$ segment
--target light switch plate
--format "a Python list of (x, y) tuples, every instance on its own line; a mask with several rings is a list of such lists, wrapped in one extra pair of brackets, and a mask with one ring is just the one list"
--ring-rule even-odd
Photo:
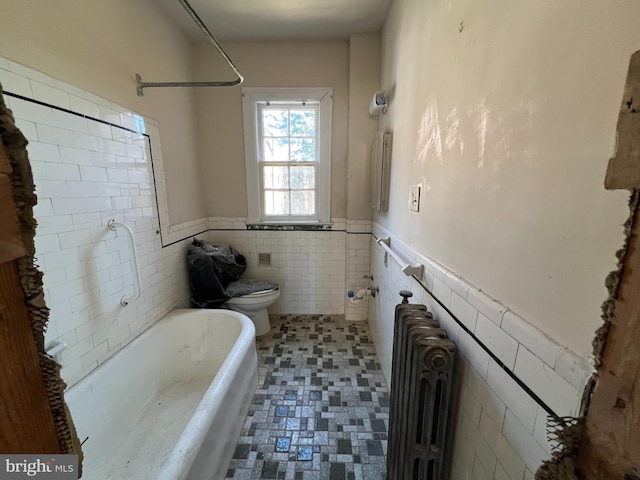
[(419, 212), (420, 201), (421, 185), (417, 185), (410, 187), (409, 208), (410, 211)]

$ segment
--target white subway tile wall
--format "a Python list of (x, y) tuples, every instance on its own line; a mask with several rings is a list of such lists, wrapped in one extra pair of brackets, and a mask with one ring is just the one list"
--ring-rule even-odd
[[(114, 123), (114, 126), (18, 98), (5, 96), (8, 105), (13, 111), (17, 125), (29, 141), (28, 150), (39, 202), (33, 211), (38, 223), (35, 237), (37, 262), (44, 274), (45, 297), (51, 313), (45, 342), (61, 339), (69, 345), (62, 355), (62, 376), (71, 387), (172, 309), (188, 305), (188, 283), (185, 257), (188, 240), (162, 249), (149, 143), (153, 149), (153, 162), (159, 184), (163, 185), (159, 132), (155, 121), (140, 116), (89, 93), (4, 59), (0, 69), (0, 81), (5, 91)], [(141, 271), (142, 297), (124, 308), (120, 303), (122, 295), (133, 292), (134, 284), (130, 241), (123, 230), (110, 231), (106, 224), (111, 218), (129, 225), (135, 233)], [(164, 191), (159, 191), (160, 209), (168, 225)], [(116, 127), (134, 128), (139, 134)]]
[[(247, 230), (244, 221), (230, 220), (216, 220), (215, 228), (209, 231), (209, 238), (211, 242), (229, 243), (247, 258), (247, 269), (244, 276), (248, 278), (256, 278), (274, 281), (280, 284), (281, 294), (279, 299), (270, 309), (270, 313), (331, 314), (344, 314), (346, 293), (345, 281), (346, 269), (346, 232), (320, 231), (291, 231)], [(258, 266), (258, 253), (271, 253), (271, 266)], [(244, 229), (234, 229), (234, 223), (241, 222)]]
[[(377, 297), (369, 300), (369, 321), (385, 376), (390, 379), (394, 310), (400, 301), (399, 290), (406, 289), (413, 291), (412, 303), (423, 303), (457, 343), (459, 353), (458, 362), (459, 405), (453, 425), (454, 454), (451, 478), (518, 480), (533, 478), (533, 474), (543, 459), (550, 458), (551, 448), (546, 437), (547, 414), (526, 391), (507, 374), (504, 369), (431, 298), (416, 280), (404, 275), (395, 261), (389, 258), (385, 266), (383, 250), (372, 241), (371, 254), (371, 271), (381, 291)], [(425, 267), (422, 282), (526, 385), (560, 416), (577, 415), (583, 386), (593, 369), (589, 362), (559, 345), (509, 309), (432, 260), (420, 254), (374, 222), (372, 228), (374, 237), (392, 237), (391, 243), (408, 260), (422, 263)]]
[[(333, 218), (331, 231), (247, 230), (246, 217), (208, 217), (209, 241), (229, 243), (247, 257), (248, 266), (245, 276), (275, 281), (280, 284), (281, 297), (270, 309), (270, 313), (331, 314), (344, 314), (347, 320), (362, 321), (368, 319), (368, 304), (366, 300), (356, 307), (347, 301), (347, 292), (372, 286), (371, 281), (363, 277), (369, 274), (370, 242), (371, 222), (364, 220), (349, 220)], [(258, 253), (271, 253), (271, 266), (258, 266)]]
[[(361, 289), (366, 288), (375, 287), (376, 283), (375, 278), (372, 281), (364, 276), (370, 274), (371, 223), (371, 221), (361, 220), (347, 220), (346, 251), (347, 260), (346, 285), (346, 290), (356, 292)], [(368, 300), (366, 297), (360, 304), (355, 305), (346, 300), (345, 318), (348, 320), (359, 321), (363, 321), (368, 319)]]

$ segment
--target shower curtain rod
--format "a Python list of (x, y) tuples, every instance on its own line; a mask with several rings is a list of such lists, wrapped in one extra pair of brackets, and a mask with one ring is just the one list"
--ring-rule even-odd
[(137, 96), (143, 96), (143, 89), (151, 87), (223, 87), (240, 85), (244, 80), (241, 74), (230, 58), (208, 29), (204, 23), (190, 5), (187, 0), (179, 0), (179, 2), (210, 41), (226, 61), (238, 78), (232, 81), (218, 81), (196, 82), (143, 82), (140, 75), (136, 72), (137, 90)]

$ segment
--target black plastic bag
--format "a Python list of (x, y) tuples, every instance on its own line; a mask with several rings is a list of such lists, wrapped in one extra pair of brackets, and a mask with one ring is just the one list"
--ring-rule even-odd
[(208, 242), (194, 239), (188, 250), (188, 267), (191, 290), (191, 301), (194, 306), (201, 308), (215, 308), (223, 304), (230, 296), (226, 291), (226, 287), (230, 282), (237, 281), (246, 269), (246, 258), (227, 244), (214, 245)]

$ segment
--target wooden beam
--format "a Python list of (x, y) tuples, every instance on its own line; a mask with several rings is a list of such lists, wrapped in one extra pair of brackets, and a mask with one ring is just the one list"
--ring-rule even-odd
[(47, 394), (44, 383), (18, 272), (15, 262), (7, 262), (0, 265), (0, 356), (2, 363), (0, 370), (0, 445), (1, 453), (38, 453), (55, 454), (61, 452)]
[(598, 371), (598, 382), (591, 400), (586, 420), (586, 433), (580, 446), (579, 465), (584, 480), (635, 480), (640, 479), (640, 219), (637, 211), (636, 218), (629, 241), (629, 249), (625, 262), (613, 316), (602, 358), (602, 364)]
[(605, 179), (605, 189), (629, 189), (640, 188), (640, 137), (638, 133), (640, 126), (640, 50), (632, 55), (630, 62), (622, 101), (618, 118), (616, 140), (616, 154), (609, 161)]

